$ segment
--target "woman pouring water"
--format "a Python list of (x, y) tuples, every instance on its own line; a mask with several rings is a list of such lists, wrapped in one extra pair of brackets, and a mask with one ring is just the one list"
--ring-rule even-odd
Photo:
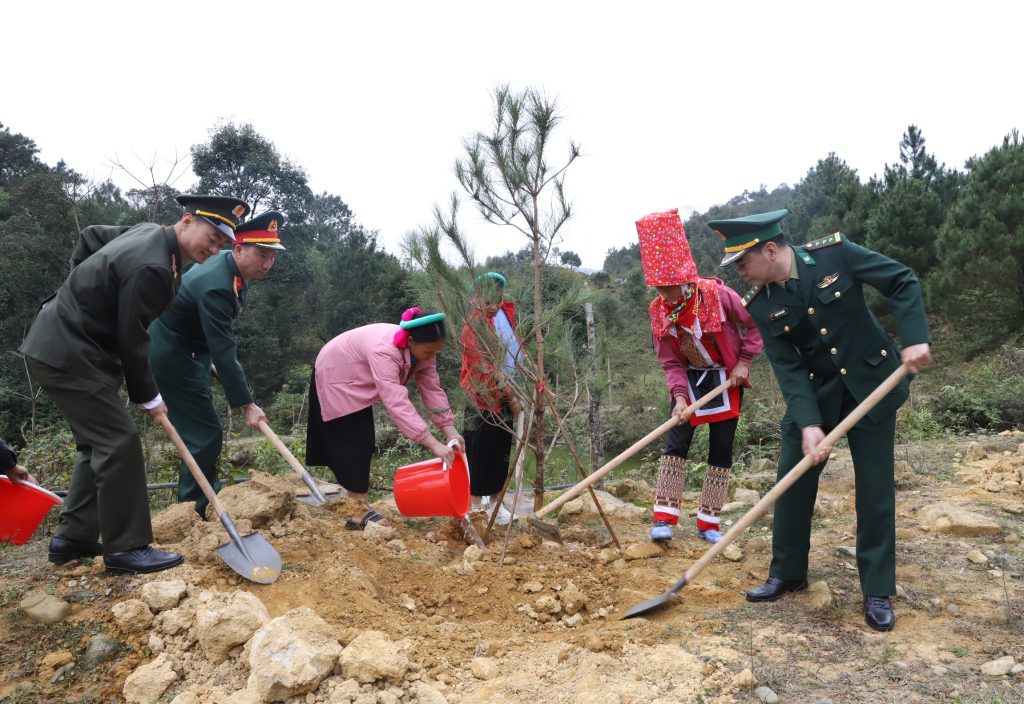
[(436, 356), (446, 343), (447, 333), (444, 314), (412, 308), (403, 313), (400, 325), (384, 323), (368, 325), (345, 332), (327, 343), (317, 357), (309, 390), (310, 410), (307, 434), (307, 466), (328, 466), (349, 496), (362, 502), (367, 510), (350, 517), (346, 524), (348, 530), (363, 530), (370, 520), (387, 526), (389, 521), (369, 507), (368, 496), (371, 461), (375, 448), (375, 432), (372, 405), (380, 400), (394, 422), (407, 438), (424, 446), (449, 465), (455, 461), (455, 450), (435, 439), (411, 402), (406, 384), (413, 378), (433, 423), (450, 441), (457, 441), (459, 451), (465, 452), (464, 440), (455, 429), (453, 415), (437, 374)]

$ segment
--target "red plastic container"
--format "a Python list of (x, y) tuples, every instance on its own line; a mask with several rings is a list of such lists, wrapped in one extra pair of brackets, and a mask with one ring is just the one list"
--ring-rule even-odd
[(12, 482), (5, 476), (0, 476), (0, 541), (21, 545), (28, 541), (52, 507), (62, 503), (62, 499), (54, 494), (35, 485), (19, 482)]
[(468, 471), (463, 455), (457, 451), (453, 467), (446, 467), (441, 459), (437, 458), (401, 467), (395, 472), (394, 491), (397, 507), (402, 514), (409, 517), (428, 517), (453, 516), (461, 519), (467, 515), (470, 504), (470, 485)]

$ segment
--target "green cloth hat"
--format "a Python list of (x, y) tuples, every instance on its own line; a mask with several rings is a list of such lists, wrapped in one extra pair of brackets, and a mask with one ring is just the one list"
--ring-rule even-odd
[(724, 241), (726, 255), (719, 266), (723, 267), (736, 261), (743, 256), (750, 247), (783, 233), (780, 221), (789, 214), (788, 208), (775, 211), (727, 220), (716, 220), (708, 222), (708, 226)]
[(279, 227), (284, 224), (284, 217), (281, 213), (274, 211), (269, 211), (238, 226), (235, 231), (235, 244), (250, 244), (278, 250), (286, 249), (280, 244)]
[(234, 239), (235, 231), (242, 219), (251, 212), (250, 206), (242, 200), (236, 198), (224, 196), (207, 196), (184, 194), (176, 198), (177, 202), (184, 207), (186, 212), (201, 217), (229, 237)]

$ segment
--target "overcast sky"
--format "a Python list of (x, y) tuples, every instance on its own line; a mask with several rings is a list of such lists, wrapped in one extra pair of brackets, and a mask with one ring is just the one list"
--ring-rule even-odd
[[(606, 249), (636, 241), (634, 221), (646, 213), (673, 207), (705, 209), (747, 189), (797, 182), (817, 160), (834, 151), (867, 178), (898, 158), (898, 141), (909, 123), (918, 124), (938, 160), (957, 166), (999, 142), (1024, 116), (1020, 58), (1021, 3), (1017, 2), (702, 3), (424, 2), (104, 2), (18, 2), (4, 5), (4, 65), (0, 87), (0, 122), (35, 139), (47, 163), (63, 158), (75, 169), (105, 179), (110, 156), (186, 153), (220, 117), (249, 123), (307, 170), (313, 190), (338, 194), (393, 252), (405, 231), (429, 222), (432, 207), (457, 187), (451, 172), (464, 136), (488, 128), (493, 85), (538, 86), (560, 99), (565, 119), (560, 138), (577, 140), (587, 155), (571, 168), (567, 185), (578, 210), (561, 248), (577, 251), (586, 267), (601, 267)], [(481, 257), (524, 245), (524, 240), (485, 224), (467, 207), (464, 222)], [(133, 185), (122, 175), (113, 175), (123, 188)]]

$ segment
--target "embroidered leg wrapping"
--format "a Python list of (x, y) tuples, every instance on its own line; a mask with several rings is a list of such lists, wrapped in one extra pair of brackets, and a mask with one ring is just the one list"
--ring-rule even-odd
[(718, 530), (720, 526), (721, 511), (727, 497), (731, 469), (709, 466), (707, 470), (700, 495), (697, 525), (699, 530)]
[(665, 521), (672, 525), (678, 524), (680, 502), (685, 489), (685, 458), (669, 455), (663, 455), (661, 459), (653, 510), (653, 521)]

